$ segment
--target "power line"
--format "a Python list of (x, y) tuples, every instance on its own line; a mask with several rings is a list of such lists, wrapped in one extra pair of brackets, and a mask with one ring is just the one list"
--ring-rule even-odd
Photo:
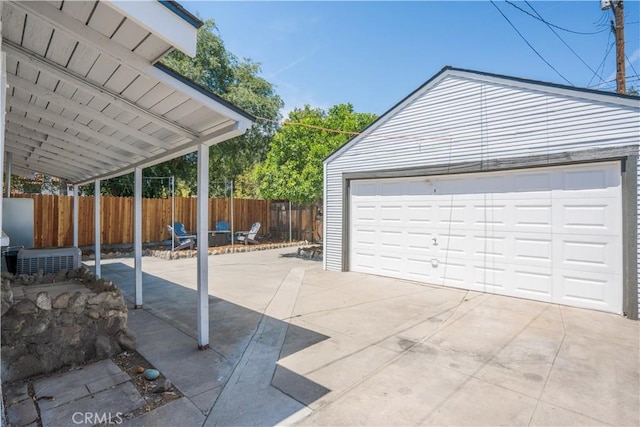
[[(604, 65), (608, 56), (612, 49), (615, 43), (615, 42), (611, 43), (611, 33), (612, 35), (611, 31), (608, 35), (607, 46), (605, 52), (605, 54), (602, 60), (596, 69), (596, 70), (600, 70), (600, 69), (604, 70)], [(595, 73), (594, 74), (591, 78), (587, 84), (588, 87), (596, 76), (599, 74)], [(600, 76), (601, 80), (604, 80), (601, 78)]]
[(554, 67), (536, 50), (520, 32), (512, 22), (508, 18), (498, 7), (493, 0), (490, 0), (491, 3), (511, 26), (529, 47), (535, 52), (537, 56), (559, 75), (562, 79), (566, 81), (569, 85), (574, 86), (570, 81), (566, 78)]
[(601, 14), (601, 15), (597, 23), (596, 22), (592, 23), (597, 27), (601, 27), (606, 26), (608, 30), (609, 26), (609, 16), (607, 12), (603, 10), (602, 9)]
[(508, 0), (505, 0), (506, 3), (510, 5), (533, 18), (538, 20), (542, 22), (551, 27), (557, 28), (557, 29), (571, 33), (575, 34), (584, 35), (592, 35), (601, 33), (608, 30), (608, 28), (592, 32), (586, 32), (576, 31), (565, 28), (552, 24), (545, 20), (540, 15), (536, 16), (525, 10), (513, 3)]
[(584, 61), (580, 55), (572, 49), (569, 45), (553, 28), (553, 26), (543, 19), (539, 12), (526, 0), (524, 1), (530, 9), (539, 17), (541, 21), (547, 25), (547, 26), (560, 40), (583, 64), (592, 72), (598, 76), (602, 80), (604, 79)]
[[(256, 119), (284, 126), (298, 126), (323, 131), (330, 133), (342, 134), (352, 136), (362, 135), (367, 136), (373, 136), (374, 132), (360, 132), (335, 129), (287, 120), (280, 121), (262, 117), (256, 116)], [(428, 142), (440, 141), (451, 142), (452, 138), (449, 136), (443, 136), (425, 137), (405, 135), (384, 135), (379, 137), (381, 138), (403, 140), (417, 141), (430, 141)]]
[[(611, 83), (615, 83), (617, 79), (614, 79), (610, 80), (604, 81), (594, 85), (586, 86), (589, 88), (595, 88), (603, 86), (611, 86)], [(640, 81), (640, 76), (637, 77), (629, 78), (628, 77), (627, 81), (632, 81), (632, 82), (636, 81)]]
[(625, 57), (627, 60), (629, 64), (634, 72), (635, 76), (638, 77), (638, 73), (633, 65), (632, 61), (629, 58), (625, 52)]

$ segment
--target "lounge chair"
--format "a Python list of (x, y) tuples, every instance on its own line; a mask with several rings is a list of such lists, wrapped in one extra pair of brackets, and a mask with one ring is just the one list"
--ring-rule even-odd
[(235, 240), (239, 242), (244, 243), (245, 245), (249, 243), (253, 244), (257, 244), (256, 236), (260, 228), (261, 224), (258, 222), (254, 223), (249, 231), (239, 232), (235, 232)]
[(216, 226), (215, 231), (220, 232), (226, 232), (230, 231), (229, 223), (227, 221), (221, 220), (216, 223)]
[(186, 230), (183, 224), (179, 222), (175, 222), (172, 226), (167, 224), (167, 231), (171, 234), (173, 241), (173, 250), (179, 250), (188, 247), (189, 249), (193, 249), (196, 243), (195, 235), (189, 234)]

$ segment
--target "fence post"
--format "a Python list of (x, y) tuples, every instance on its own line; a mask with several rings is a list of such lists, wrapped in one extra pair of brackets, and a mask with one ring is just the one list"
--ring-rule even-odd
[(73, 188), (74, 193), (73, 204), (73, 246), (78, 248), (79, 244), (79, 186), (75, 184)]
[(99, 278), (101, 277), (101, 268), (100, 264), (101, 254), (101, 222), (100, 199), (100, 180), (95, 180), (94, 185), (94, 249), (95, 271), (95, 276)]

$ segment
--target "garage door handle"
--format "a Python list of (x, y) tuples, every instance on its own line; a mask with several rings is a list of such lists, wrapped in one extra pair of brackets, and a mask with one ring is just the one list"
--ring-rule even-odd
[(433, 243), (434, 246), (438, 246), (437, 240), (438, 239), (434, 237), (433, 239), (432, 237)]

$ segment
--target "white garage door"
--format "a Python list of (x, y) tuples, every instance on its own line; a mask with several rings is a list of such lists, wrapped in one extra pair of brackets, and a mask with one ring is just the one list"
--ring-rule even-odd
[(621, 184), (620, 163), (612, 162), (523, 170), (416, 178), (351, 181), (350, 207), (349, 270), (423, 282), (620, 313), (622, 309), (622, 259)]

